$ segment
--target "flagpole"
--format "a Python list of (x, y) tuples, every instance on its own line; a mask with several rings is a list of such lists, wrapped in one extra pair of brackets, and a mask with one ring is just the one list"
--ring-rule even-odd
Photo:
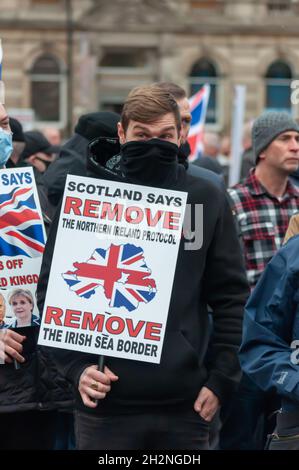
[(240, 179), (241, 162), (242, 154), (242, 135), (243, 131), (245, 110), (246, 98), (246, 86), (242, 85), (236, 85), (234, 92), (234, 101), (232, 121), (232, 134), (231, 132), (232, 151), (229, 175), (229, 186), (232, 186), (238, 183)]

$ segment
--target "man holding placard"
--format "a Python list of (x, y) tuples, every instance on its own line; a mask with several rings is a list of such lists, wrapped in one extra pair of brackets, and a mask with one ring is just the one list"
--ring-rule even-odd
[[(177, 161), (181, 121), (177, 103), (168, 92), (153, 85), (134, 89), (125, 102), (118, 130), (121, 147), (121, 157), (117, 173), (108, 160), (105, 168), (93, 159), (89, 160), (90, 178), (68, 177), (59, 219), (54, 220), (45, 252), (38, 290), (38, 301), (43, 317), (39, 340), (40, 344), (55, 347), (54, 356), (63, 375), (72, 382), (77, 392), (77, 444), (79, 449), (208, 449), (209, 423), (220, 405), (225, 401), (240, 379), (237, 352), (241, 337), (243, 307), (247, 296), (247, 284), (237, 237), (233, 231), (231, 238), (224, 237), (224, 221), (230, 217), (230, 208), (220, 189), (207, 180), (192, 177)], [(209, 371), (203, 363), (209, 337), (208, 303), (214, 312), (214, 333)], [(181, 237), (186, 201), (191, 221)], [(96, 354), (105, 354), (105, 370), (98, 371)], [(195, 226), (192, 243), (188, 235)]]

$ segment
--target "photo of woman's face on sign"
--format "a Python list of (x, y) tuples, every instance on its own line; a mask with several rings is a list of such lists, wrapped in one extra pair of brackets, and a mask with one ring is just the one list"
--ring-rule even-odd
[(39, 317), (33, 313), (35, 308), (34, 299), (32, 294), (29, 290), (25, 289), (17, 288), (19, 289), (12, 290), (8, 296), (8, 304), (10, 305), (11, 315), (11, 321), (7, 327), (14, 328), (39, 325)]

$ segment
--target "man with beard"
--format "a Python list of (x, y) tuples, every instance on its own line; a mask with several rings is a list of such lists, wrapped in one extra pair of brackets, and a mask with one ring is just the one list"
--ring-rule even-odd
[[(89, 160), (89, 175), (96, 178), (188, 192), (188, 202), (193, 210), (196, 204), (203, 204), (203, 243), (200, 249), (186, 249), (183, 236), (180, 245), (161, 360), (159, 365), (111, 357), (107, 357), (104, 372), (98, 371), (94, 355), (59, 349), (53, 350), (60, 371), (73, 385), (76, 391), (77, 444), (79, 449), (208, 449), (209, 424), (220, 405), (225, 402), (238, 383), (240, 374), (237, 352), (241, 338), (243, 308), (248, 292), (248, 288), (236, 233), (232, 230), (230, 237), (225, 236), (225, 221), (229, 220), (233, 228), (233, 221), (229, 205), (221, 190), (208, 180), (196, 178), (187, 174), (185, 168), (177, 163), (180, 140), (181, 119), (178, 106), (171, 94), (163, 90), (156, 84), (133, 89), (125, 103), (118, 128), (121, 150), (118, 171), (102, 166), (94, 159)], [(52, 226), (44, 256), (38, 289), (38, 305), (42, 312), (57, 230), (58, 216)], [(204, 364), (209, 328), (207, 304), (212, 307), (214, 318), (214, 334), (211, 344), (212, 352), (208, 368)]]

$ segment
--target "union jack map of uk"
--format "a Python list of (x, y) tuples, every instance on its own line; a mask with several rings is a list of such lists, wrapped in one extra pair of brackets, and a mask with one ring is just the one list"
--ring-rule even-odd
[(70, 270), (62, 274), (63, 278), (68, 285), (70, 290), (80, 297), (88, 299), (95, 294), (98, 287), (102, 287), (105, 296), (109, 303), (109, 307), (119, 308), (124, 307), (130, 312), (138, 308), (140, 302), (148, 303), (153, 300), (157, 292), (156, 283), (154, 279), (150, 278), (151, 272), (146, 263), (143, 249), (132, 244), (117, 245), (111, 244), (109, 249), (97, 248), (86, 262), (77, 262), (73, 263), (74, 270)]

